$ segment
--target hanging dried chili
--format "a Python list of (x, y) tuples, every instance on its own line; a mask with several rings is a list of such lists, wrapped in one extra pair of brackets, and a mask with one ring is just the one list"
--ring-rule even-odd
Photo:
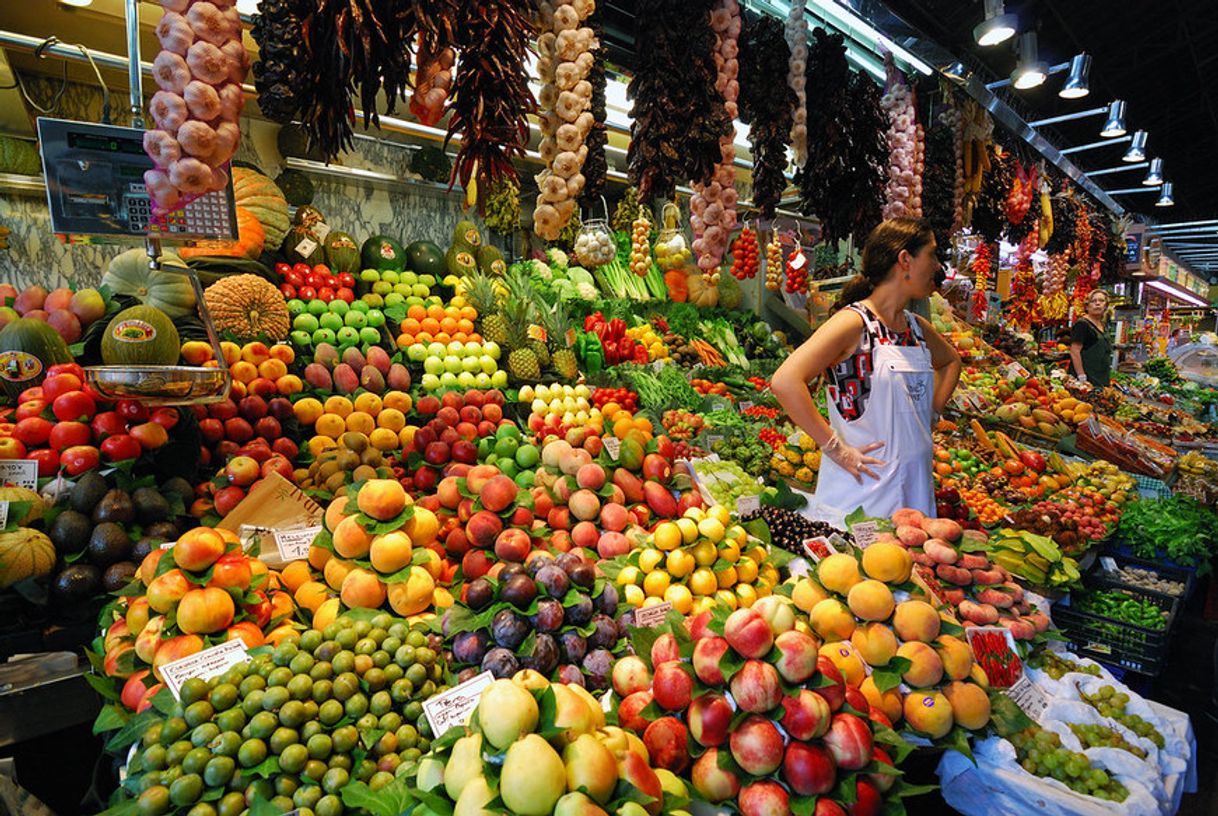
[(785, 173), (787, 161), (786, 152), (790, 136), (796, 93), (788, 84), (776, 80), (789, 67), (790, 49), (785, 39), (783, 22), (775, 17), (748, 13), (744, 17), (743, 30), (739, 39), (739, 110), (741, 121), (750, 126), (749, 137), (753, 160), (753, 179), (752, 200), (764, 219), (771, 219), (787, 184)]
[(607, 47), (604, 40), (602, 13), (599, 7), (586, 23), (593, 31), (599, 45), (593, 52), (594, 62), (587, 78), (592, 87), (592, 99), (590, 111), (595, 122), (583, 142), (589, 151), (582, 170), (585, 180), (584, 187), (579, 197), (579, 205), (587, 211), (601, 207), (600, 199), (605, 189), (608, 167), (606, 151), (607, 138), (606, 121), (607, 117), (606, 98), (607, 76), (605, 58)]

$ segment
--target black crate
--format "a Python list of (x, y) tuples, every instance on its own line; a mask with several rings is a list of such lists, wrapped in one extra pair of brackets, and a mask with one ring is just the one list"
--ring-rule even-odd
[(1063, 599), (1052, 606), (1052, 619), (1065, 637), (1071, 651), (1098, 661), (1152, 677), (1157, 676), (1166, 662), (1169, 640), (1181, 599), (1161, 593), (1129, 586), (1100, 576), (1089, 576), (1085, 581), (1085, 589), (1104, 591), (1119, 591), (1141, 600), (1151, 602), (1168, 613), (1163, 630), (1150, 629), (1081, 610), (1069, 605)]
[[(1182, 605), (1188, 600), (1196, 587), (1195, 570), (1179, 566), (1144, 560), (1111, 549), (1102, 554), (1102, 558), (1110, 558), (1121, 568), (1131, 568), (1149, 571), (1157, 574), (1160, 578), (1184, 585), (1184, 591), (1176, 596)], [(1104, 578), (1141, 591), (1153, 591), (1127, 582), (1113, 574), (1102, 571), (1102, 561), (1097, 559), (1097, 575)]]

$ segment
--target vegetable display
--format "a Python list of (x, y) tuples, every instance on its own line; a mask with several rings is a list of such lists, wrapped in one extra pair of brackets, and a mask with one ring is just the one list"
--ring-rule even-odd
[(927, 132), (925, 142), (925, 167), (922, 180), (922, 211), (935, 231), (937, 247), (944, 248), (950, 246), (953, 229), (956, 225), (957, 209), (957, 178), (956, 148), (957, 128), (953, 125), (956, 117), (954, 108), (949, 108), (938, 116)]
[(446, 103), (451, 93), (456, 54), (455, 46), (458, 37), (456, 24), (458, 3), (453, 0), (426, 0), (416, 4), (418, 32), (416, 52), (417, 67), (414, 87), (409, 106), (411, 112), (425, 125), (435, 125), (442, 119)]
[[(740, 96), (738, 103), (741, 122), (749, 126), (749, 139), (753, 159), (752, 202), (763, 218), (772, 219), (787, 182), (785, 175), (787, 145), (793, 128), (793, 111), (802, 115), (801, 121), (806, 122), (806, 112), (800, 104), (804, 79), (804, 65), (799, 65), (798, 75), (792, 75), (791, 82), (797, 81), (799, 92), (792, 84), (784, 85), (773, 81), (791, 61), (791, 50), (784, 41), (782, 24), (775, 18), (765, 15), (747, 14), (744, 20), (739, 42), (739, 74)], [(806, 43), (801, 46), (806, 60)]]
[(1200, 575), (1209, 573), (1215, 544), (1218, 539), (1218, 514), (1189, 496), (1174, 496), (1164, 500), (1146, 500), (1131, 503), (1125, 510), (1118, 527), (1120, 537), (1132, 546), (1134, 555), (1143, 558), (1167, 558), (1186, 567), (1197, 567)]
[(1072, 605), (1082, 611), (1095, 615), (1148, 629), (1159, 630), (1166, 628), (1168, 613), (1149, 600), (1138, 598), (1117, 590), (1101, 591), (1092, 591), (1077, 593), (1072, 596)]

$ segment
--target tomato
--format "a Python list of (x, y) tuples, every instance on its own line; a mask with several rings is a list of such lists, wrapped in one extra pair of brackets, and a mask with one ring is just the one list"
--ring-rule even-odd
[(344, 272), (337, 275), (337, 280), (339, 286), (353, 289), (356, 284), (354, 275), (350, 273)]
[(100, 441), (107, 437), (126, 433), (127, 423), (116, 411), (107, 411), (97, 414), (90, 423), (93, 434), (94, 440)]
[(84, 378), (84, 369), (78, 364), (74, 362), (72, 363), (63, 363), (50, 366), (47, 371), (47, 378), (67, 373), (74, 375), (83, 382)]
[(2, 437), (0, 440), (0, 459), (6, 460), (11, 459), (21, 459), (26, 458), (26, 449), (24, 444), (15, 438), (9, 437)]
[(27, 388), (19, 395), (18, 400), (19, 404), (35, 400), (45, 400), (41, 386), (35, 386), (37, 387)]
[(80, 390), (64, 393), (55, 398), (52, 404), (53, 414), (61, 421), (84, 420), (92, 419), (96, 412), (96, 403), (90, 395)]
[(60, 455), (60, 463), (69, 475), (75, 476), (98, 467), (100, 463), (99, 449), (90, 445), (76, 445), (63, 450)]
[(119, 415), (128, 422), (141, 422), (147, 420), (148, 416), (148, 411), (146, 405), (134, 400), (121, 400), (116, 403), (116, 409)]
[(43, 399), (38, 399), (20, 403), (14, 413), (14, 419), (18, 422), (26, 418), (39, 416), (46, 410), (47, 404)]
[(290, 268), (287, 272), (283, 274), (284, 283), (297, 288), (305, 284), (305, 277)]
[(327, 265), (323, 264), (318, 264), (312, 267), (312, 271), (327, 277), (331, 275), (331, 270)]
[(329, 303), (335, 299), (335, 291), (328, 286), (322, 285), (317, 292), (317, 297), (323, 301)]
[(316, 290), (310, 285), (305, 285), (299, 288), (298, 287), (297, 297), (302, 300), (308, 301), (316, 298)]
[(307, 277), (312, 271), (308, 264), (302, 262), (294, 265), (293, 264), (292, 271), (303, 278)]
[(277, 262), (274, 266), (275, 273), (282, 277), (286, 277), (292, 270), (292, 266), (285, 262)]
[(14, 427), (11, 435), (27, 446), (39, 446), (48, 443), (54, 423), (40, 416), (23, 418)]
[(287, 283), (283, 283), (278, 286), (280, 292), (285, 299), (294, 299), (296, 296), (296, 288), (292, 285)]
[(175, 427), (180, 418), (178, 411), (174, 408), (162, 407), (154, 410), (150, 416), (151, 421), (169, 430)]
[(353, 289), (349, 287), (343, 286), (336, 290), (335, 297), (340, 300), (350, 303), (354, 302), (355, 296)]
[(59, 469), (61, 456), (59, 452), (48, 448), (44, 448), (27, 452), (27, 458), (38, 463), (38, 477), (47, 477), (55, 475)]
[(42, 387), (45, 400), (53, 401), (59, 396), (68, 392), (81, 390), (82, 380), (73, 373), (61, 373), (44, 379)]
[(316, 272), (312, 272), (306, 275), (305, 280), (307, 285), (315, 288), (315, 289), (325, 285), (325, 277)]
[(120, 434), (106, 438), (101, 444), (101, 452), (108, 461), (120, 461), (137, 458), (142, 453), (142, 446), (136, 438), (127, 434)]

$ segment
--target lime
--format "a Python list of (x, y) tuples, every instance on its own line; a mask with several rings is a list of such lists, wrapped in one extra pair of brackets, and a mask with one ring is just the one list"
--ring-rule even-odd
[(249, 768), (259, 765), (266, 759), (268, 751), (266, 743), (261, 738), (252, 738), (244, 742), (238, 752), (237, 759), (241, 766), (245, 768)]
[(232, 757), (224, 756), (213, 756), (208, 762), (203, 771), (203, 778), (208, 787), (220, 787), (228, 784), (233, 775), (236, 766)]
[(170, 786), (169, 790), (171, 803), (180, 807), (186, 807), (198, 801), (203, 792), (203, 779), (196, 773), (188, 773), (174, 781)]
[(328, 304), (319, 299), (313, 298), (307, 305), (307, 311), (311, 314), (318, 316), (322, 316), (328, 312)]
[(183, 706), (188, 706), (193, 703), (200, 700), (206, 699), (208, 692), (208, 687), (207, 682), (199, 678), (191, 678), (183, 683), (179, 691), (179, 700)]
[(210, 702), (205, 699), (201, 699), (187, 706), (184, 717), (187, 724), (191, 729), (211, 720), (214, 714), (214, 709)]
[(168, 812), (171, 808), (170, 790), (162, 784), (148, 788), (140, 796), (137, 803), (138, 813), (142, 816), (159, 816)]

